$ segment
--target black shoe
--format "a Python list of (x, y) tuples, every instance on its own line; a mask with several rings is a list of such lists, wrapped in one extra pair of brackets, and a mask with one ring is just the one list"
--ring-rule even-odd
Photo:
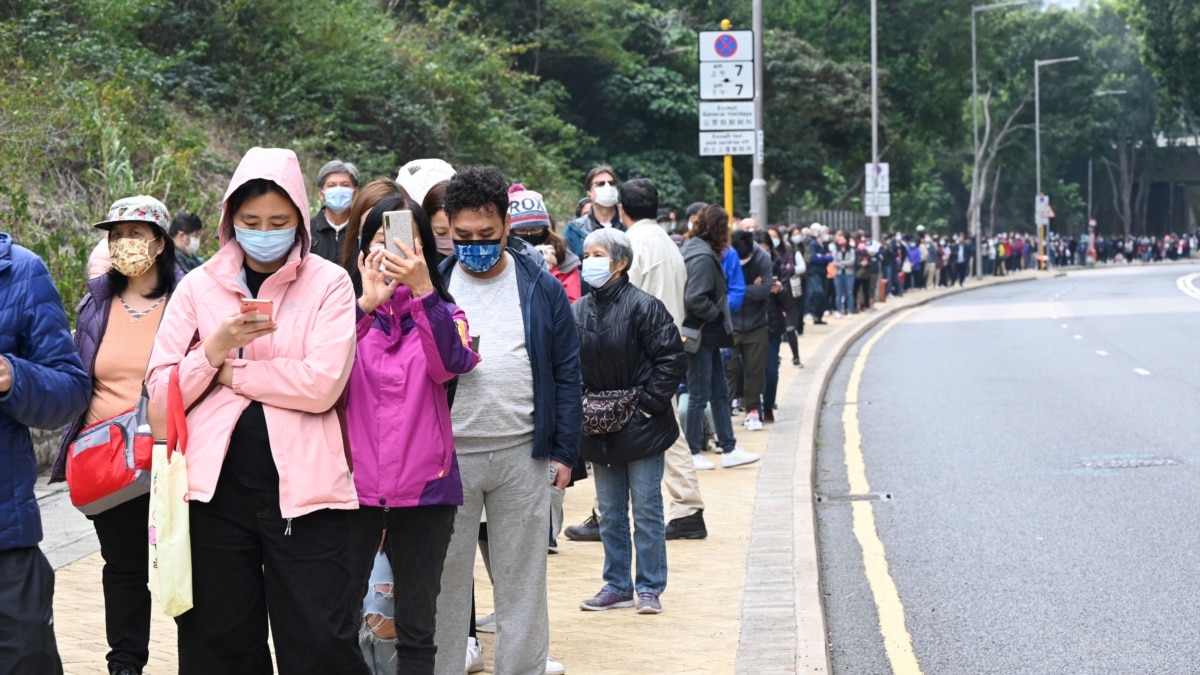
[(593, 512), (581, 525), (568, 526), (564, 532), (567, 537), (574, 541), (592, 541), (597, 542), (601, 541), (598, 517)]
[(108, 666), (109, 675), (141, 675), (142, 670), (129, 665), (109, 663)]
[(792, 361), (792, 365), (795, 366), (800, 366), (801, 362), (799, 357), (794, 357)]
[(665, 539), (669, 540), (686, 539), (704, 539), (708, 536), (703, 517), (703, 510), (699, 510), (694, 514), (684, 517), (671, 520), (666, 527)]
[(818, 321), (814, 321), (814, 325), (825, 325), (828, 323), (822, 320), (816, 320)]

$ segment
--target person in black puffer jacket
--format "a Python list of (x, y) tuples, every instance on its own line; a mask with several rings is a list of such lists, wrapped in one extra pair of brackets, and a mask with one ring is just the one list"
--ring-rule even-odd
[[(670, 403), (687, 368), (683, 346), (672, 316), (661, 301), (633, 286), (626, 275), (634, 254), (627, 235), (609, 227), (592, 232), (584, 239), (583, 279), (593, 291), (575, 303), (573, 310), (578, 329), (585, 405), (584, 434), (580, 441), (580, 457), (592, 462), (599, 506), (600, 534), (605, 553), (604, 585), (597, 595), (580, 603), (582, 610), (601, 610), (635, 605), (640, 613), (656, 614), (661, 611), (660, 596), (667, 582), (665, 525), (661, 488), (665, 452), (681, 433)], [(612, 412), (603, 415), (607, 429), (592, 428), (588, 403), (623, 393), (631, 394), (632, 401), (615, 403)], [(636, 531), (637, 575), (631, 584), (631, 552), (628, 514), (631, 500)]]

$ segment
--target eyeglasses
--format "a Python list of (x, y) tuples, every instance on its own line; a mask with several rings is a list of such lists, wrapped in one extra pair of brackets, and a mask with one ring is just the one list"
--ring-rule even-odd
[(592, 187), (595, 188), (605, 186), (616, 186), (615, 180), (610, 180), (606, 181), (600, 180), (602, 181), (596, 181), (592, 183)]

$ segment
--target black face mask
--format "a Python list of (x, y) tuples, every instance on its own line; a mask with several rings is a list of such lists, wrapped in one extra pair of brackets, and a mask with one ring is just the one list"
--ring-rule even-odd
[(544, 229), (540, 229), (536, 234), (514, 235), (533, 246), (537, 246), (544, 243), (549, 239), (548, 230)]

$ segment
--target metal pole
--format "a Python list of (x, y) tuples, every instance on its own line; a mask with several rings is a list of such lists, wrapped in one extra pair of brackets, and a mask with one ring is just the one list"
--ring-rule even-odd
[[(979, 173), (979, 163), (980, 155), (979, 142), (978, 119), (977, 50), (976, 45), (976, 16), (979, 8), (972, 8), (971, 19), (972, 78), (973, 158), (973, 193), (979, 199), (982, 177)], [(982, 239), (981, 235), (982, 225), (980, 219), (980, 204), (976, 203), (973, 207), (971, 216), (974, 226), (976, 279), (981, 279), (983, 274), (982, 269)]]
[(725, 206), (731, 226), (734, 219), (734, 201), (733, 178), (733, 157), (730, 155), (724, 155), (724, 196)]
[(764, 100), (764, 84), (763, 19), (762, 0), (752, 0), (752, 24), (753, 34), (755, 93), (754, 99), (755, 119), (755, 136), (756, 148), (753, 166), (753, 176), (750, 186), (750, 214), (759, 224), (761, 228), (769, 227), (767, 196), (767, 186), (764, 176), (765, 149), (763, 104)]
[[(1040, 198), (1042, 194), (1041, 183), (1041, 155), (1040, 132), (1040, 61), (1035, 60), (1035, 79), (1034, 83), (1035, 97), (1035, 134), (1036, 178), (1036, 196)], [(1046, 232), (1048, 226), (1037, 225), (1039, 234), (1039, 270), (1042, 266), (1044, 260), (1048, 270), (1048, 259), (1046, 255)], [(1035, 211), (1035, 224), (1040, 216)], [(1035, 199), (1035, 210), (1037, 201)]]
[[(871, 0), (870, 10), (871, 54), (871, 106), (872, 128), (872, 170), (877, 172), (879, 162), (878, 141), (878, 74), (877, 51), (877, 0)], [(879, 242), (882, 236), (878, 211), (878, 189), (876, 195), (876, 207), (871, 218), (871, 227), (872, 237), (875, 242)]]
[[(1089, 251), (1096, 251), (1096, 228), (1091, 225), (1092, 217), (1093, 177), (1093, 160), (1089, 157), (1088, 164), (1088, 187), (1086, 227), (1088, 228), (1089, 238)], [(1085, 256), (1085, 265), (1087, 261)]]

